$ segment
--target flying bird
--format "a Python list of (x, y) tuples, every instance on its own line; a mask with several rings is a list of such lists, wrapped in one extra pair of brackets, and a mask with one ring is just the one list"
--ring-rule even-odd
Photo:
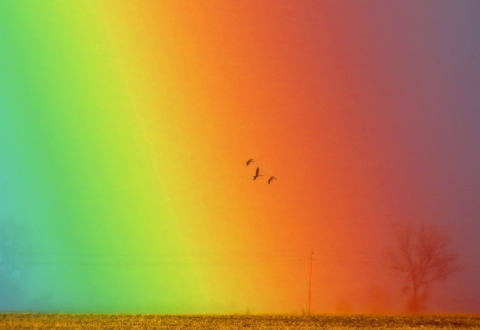
[(253, 175), (253, 180), (256, 180), (259, 176), (263, 176), (264, 175), (260, 175), (259, 172), (259, 167), (257, 167), (256, 172), (254, 177)]
[(247, 166), (252, 162), (254, 162), (254, 159), (250, 159), (246, 162), (246, 166)]
[(273, 176), (268, 179), (268, 184), (270, 184), (272, 180), (277, 179), (277, 178)]

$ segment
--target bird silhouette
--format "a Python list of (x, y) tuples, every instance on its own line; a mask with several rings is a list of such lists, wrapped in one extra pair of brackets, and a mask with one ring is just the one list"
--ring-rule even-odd
[(268, 184), (270, 184), (272, 180), (277, 179), (277, 178), (273, 176), (268, 179)]
[(255, 175), (253, 176), (253, 180), (256, 180), (259, 176), (263, 176), (264, 175), (260, 175), (259, 172), (259, 167), (257, 167)]
[(252, 162), (254, 162), (254, 159), (250, 159), (246, 162), (246, 166), (247, 166)]

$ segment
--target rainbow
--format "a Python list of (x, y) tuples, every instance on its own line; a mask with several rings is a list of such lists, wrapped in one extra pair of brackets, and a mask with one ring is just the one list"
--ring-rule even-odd
[[(391, 76), (404, 71), (405, 84), (416, 75), (409, 63), (392, 65), (398, 45), (376, 34), (375, 24), (387, 24), (371, 6), (354, 2), (343, 5), (326, 1), (141, 1), (6, 1), (0, 2), (0, 219), (5, 233), (3, 250), (12, 259), (0, 286), (9, 285), (8, 295), (0, 295), (0, 309), (17, 310), (112, 313), (190, 313), (299, 312), (307, 308), (310, 254), (314, 250), (313, 285), (313, 310), (332, 312), (351, 301), (366, 301), (363, 295), (369, 286), (387, 282), (377, 260), (391, 222), (402, 219), (402, 202), (409, 204), (409, 180), (403, 187), (401, 178), (415, 177), (414, 166), (402, 168), (389, 146), (396, 144), (408, 149), (407, 143), (393, 133), (398, 127), (395, 115), (383, 109), (394, 106), (404, 85)], [(393, 4), (383, 4), (398, 25), (408, 12), (395, 12)], [(265, 176), (251, 180), (257, 165)], [(407, 38), (414, 38), (415, 30), (402, 31)], [(267, 185), (267, 178), (274, 174), (278, 179)], [(244, 164), (248, 158), (256, 159), (250, 166)]]

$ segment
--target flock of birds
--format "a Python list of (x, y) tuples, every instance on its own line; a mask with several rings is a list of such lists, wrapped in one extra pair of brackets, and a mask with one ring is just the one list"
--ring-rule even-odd
[[(259, 173), (259, 167), (257, 167), (256, 170), (254, 177), (253, 175), (253, 180), (255, 180), (259, 177), (264, 175), (260, 174)], [(246, 161), (246, 166), (249, 166), (253, 161), (254, 163), (254, 159), (250, 159)], [(270, 184), (274, 179), (278, 179), (274, 176), (271, 176), (268, 180), (268, 184)]]

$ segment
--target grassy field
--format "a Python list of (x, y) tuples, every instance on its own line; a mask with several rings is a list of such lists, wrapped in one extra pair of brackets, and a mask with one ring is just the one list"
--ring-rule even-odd
[(175, 316), (153, 315), (86, 315), (64, 314), (36, 314), (10, 313), (8, 314), (0, 314), (0, 329), (354, 329), (358, 328), (365, 329), (480, 329), (480, 316), (436, 316), (432, 315), (418, 316), (384, 316), (356, 315), (318, 315), (309, 317), (299, 316), (240, 315), (222, 316)]

